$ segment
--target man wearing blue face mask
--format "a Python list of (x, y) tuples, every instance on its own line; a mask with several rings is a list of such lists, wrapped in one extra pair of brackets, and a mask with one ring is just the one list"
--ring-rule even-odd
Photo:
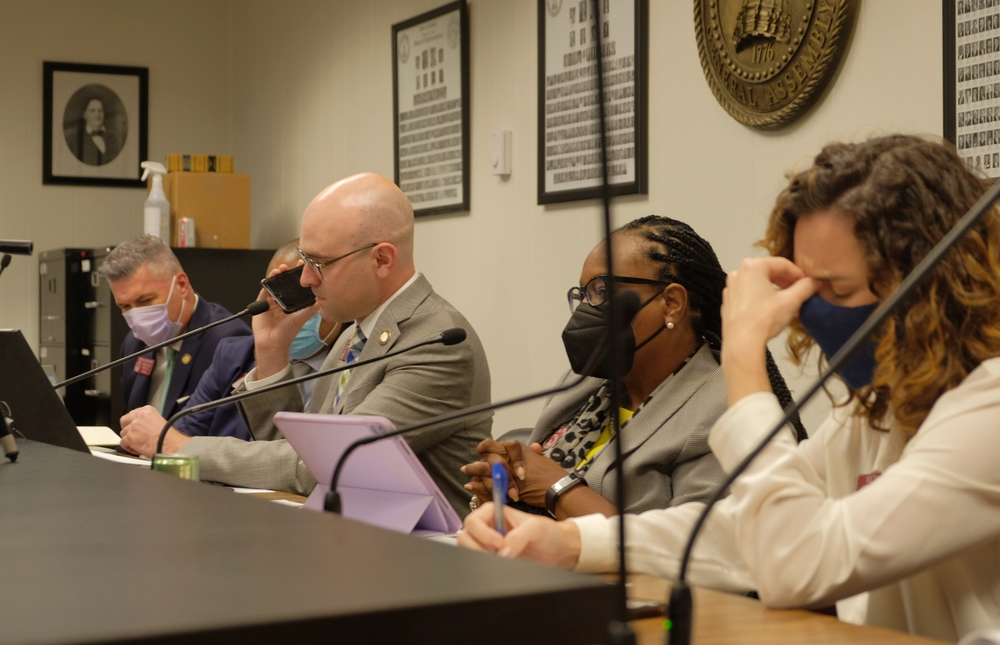
[[(131, 330), (122, 345), (122, 354), (126, 355), (171, 339), (189, 329), (197, 328), (232, 315), (224, 307), (199, 299), (179, 262), (168, 246), (155, 236), (145, 235), (123, 242), (108, 254), (99, 272), (108, 282), (116, 303), (120, 307)], [(123, 365), (123, 395), (126, 412), (149, 404), (166, 418), (179, 411), (194, 391), (202, 375), (211, 364), (216, 347), (223, 338), (234, 336), (249, 336), (251, 332), (244, 322), (236, 320), (216, 327)]]
[[(185, 407), (190, 407), (227, 397), (255, 365), (253, 336), (236, 336), (222, 339), (218, 344), (210, 367), (205, 371)], [(328, 353), (330, 343), (335, 340), (341, 327), (340, 323), (325, 323), (318, 314), (306, 322), (292, 343), (290, 354), (293, 372), (298, 376), (317, 371)], [(198, 413), (179, 419), (174, 429), (188, 436), (232, 437), (244, 440), (252, 440), (250, 432), (236, 405), (227, 405)], [(167, 420), (153, 408), (147, 406), (130, 412), (122, 418), (122, 426), (146, 426), (158, 433)], [(277, 249), (264, 275), (268, 275), (282, 264), (293, 265), (298, 261), (298, 238)], [(308, 404), (312, 391), (311, 382), (300, 384), (304, 401)]]
[[(293, 375), (296, 377), (319, 371), (327, 355), (331, 345), (337, 338), (344, 325), (340, 323), (330, 323), (322, 319), (321, 314), (318, 312), (306, 322), (293, 341), (290, 350), (290, 362)], [(312, 380), (299, 384), (306, 408), (310, 404), (316, 380)]]

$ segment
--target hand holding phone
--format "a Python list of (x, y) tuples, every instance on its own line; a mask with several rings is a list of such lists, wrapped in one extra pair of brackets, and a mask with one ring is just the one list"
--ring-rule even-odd
[(301, 265), (295, 268), (262, 280), (261, 284), (286, 314), (290, 314), (313, 305), (315, 301), (315, 296), (310, 288), (301, 286), (300, 279), (304, 265)]

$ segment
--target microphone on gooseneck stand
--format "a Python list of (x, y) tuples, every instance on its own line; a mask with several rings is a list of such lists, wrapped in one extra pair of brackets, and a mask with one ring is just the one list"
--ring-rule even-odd
[(709, 513), (722, 494), (802, 408), (823, 386), (826, 381), (849, 362), (879, 327), (917, 287), (945, 254), (980, 220), (1000, 195), (1000, 182), (995, 182), (990, 188), (952, 228), (903, 281), (895, 292), (888, 297), (830, 360), (827, 368), (802, 396), (786, 408), (782, 418), (749, 454), (740, 462), (720, 485), (706, 504), (691, 530), (680, 561), (678, 578), (671, 591), (668, 608), (669, 629), (666, 641), (668, 645), (686, 645), (690, 644), (692, 604), (691, 592), (686, 583), (686, 574), (694, 543)]
[(33, 242), (26, 240), (0, 240), (0, 253), (22, 255), (31, 255), (33, 251)]
[[(517, 404), (563, 392), (576, 387), (592, 374), (604, 358), (611, 343), (609, 339), (594, 349), (578, 377), (559, 386), (530, 394), (517, 397), (497, 403), (487, 403), (433, 417), (412, 425), (388, 432), (359, 439), (348, 445), (338, 460), (331, 477), (330, 488), (324, 501), (324, 510), (340, 514), (342, 510), (342, 501), (337, 488), (341, 472), (347, 459), (358, 447), (444, 423), (492, 411)], [(614, 311), (626, 325), (630, 324), (640, 307), (639, 298), (635, 293), (626, 291), (618, 294), (609, 309), (609, 316)]]
[(163, 445), (167, 433), (176, 421), (187, 416), (239, 401), (286, 387), (341, 372), (350, 369), (355, 369), (373, 363), (388, 359), (428, 345), (442, 344), (446, 346), (455, 345), (464, 341), (468, 333), (462, 328), (451, 328), (430, 339), (369, 359), (356, 361), (342, 366), (312, 373), (286, 380), (250, 391), (240, 393), (180, 410), (169, 418), (161, 431), (157, 441), (156, 454), (162, 453)]
[(68, 379), (55, 385), (53, 389), (58, 389), (78, 382), (89, 377), (134, 359), (142, 355), (156, 351), (162, 348), (184, 340), (216, 326), (224, 324), (246, 315), (254, 316), (269, 310), (269, 303), (265, 300), (258, 300), (251, 303), (242, 311), (225, 318), (215, 321), (204, 326), (184, 333), (161, 343), (145, 348), (134, 353)]
[[(610, 405), (610, 421), (615, 452), (615, 463), (617, 494), (615, 503), (619, 511), (618, 534), (618, 564), (619, 580), (616, 586), (618, 591), (618, 619), (608, 624), (609, 642), (613, 645), (636, 645), (636, 636), (628, 622), (626, 574), (626, 541), (624, 516), (626, 500), (626, 483), (623, 470), (623, 457), (620, 428), (620, 389), (617, 385), (611, 388)], [(609, 180), (604, 68), (603, 30), (599, 26), (595, 30), (596, 37), (594, 41), (598, 116), (601, 177), (600, 191), (603, 210), (603, 225), (606, 243), (606, 266), (608, 276), (614, 276), (611, 237), (612, 233)], [(621, 335), (622, 321), (612, 307), (610, 326), (613, 372), (617, 381), (621, 380)], [(601, 23), (601, 3), (597, 0), (591, 0), (591, 13), (597, 24)], [(613, 280), (608, 280), (609, 297), (614, 297), (615, 285)]]
[(4, 273), (3, 272), (11, 262), (12, 256), (5, 253), (0, 260), (0, 274)]
[(0, 428), (0, 449), (2, 449), (6, 457), (12, 462), (16, 461), (19, 452), (14, 437), (16, 430), (12, 416), (11, 410), (6, 402), (0, 401)]

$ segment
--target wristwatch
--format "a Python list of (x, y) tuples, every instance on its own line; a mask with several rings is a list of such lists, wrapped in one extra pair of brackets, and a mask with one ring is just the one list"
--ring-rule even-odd
[(558, 499), (569, 490), (582, 483), (585, 483), (583, 477), (574, 471), (570, 473), (555, 483), (546, 491), (545, 500), (545, 504), (546, 508), (550, 514), (555, 515), (555, 509)]

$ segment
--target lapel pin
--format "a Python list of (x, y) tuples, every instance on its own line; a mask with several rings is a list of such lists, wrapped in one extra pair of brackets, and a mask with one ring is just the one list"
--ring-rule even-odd
[(189, 354), (184, 354), (181, 359), (181, 362), (185, 365), (189, 364), (192, 360), (192, 356)]
[(387, 344), (391, 337), (391, 332), (388, 330), (383, 330), (379, 336), (379, 343), (383, 345)]

